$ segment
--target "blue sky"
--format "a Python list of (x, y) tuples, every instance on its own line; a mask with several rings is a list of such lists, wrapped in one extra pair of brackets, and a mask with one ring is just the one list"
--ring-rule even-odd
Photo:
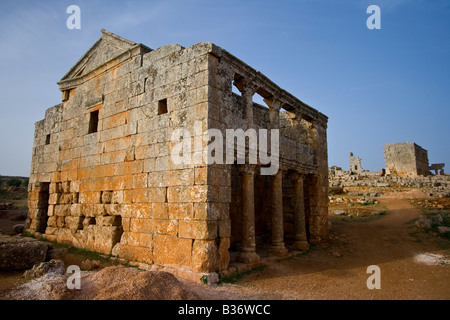
[[(34, 129), (34, 123), (44, 118), (45, 109), (61, 102), (61, 95), (56, 84), (101, 35), (101, 28), (155, 49), (164, 45), (176, 43), (186, 47), (199, 42), (212, 42), (220, 46), (263, 73), (278, 85), (329, 117), (328, 132), (329, 165), (338, 165), (348, 170), (348, 152), (361, 157), (363, 168), (374, 171), (384, 167), (383, 144), (399, 142), (414, 142), (428, 150), (430, 163), (445, 162), (450, 167), (450, 0), (307, 0), (287, 1), (239, 0), (220, 1), (206, 0), (124, 1), (40, 1), (0, 0), (0, 174), (29, 176)], [(66, 27), (67, 7), (74, 4), (81, 8), (81, 30), (70, 30)], [(367, 7), (373, 4), (381, 8), (381, 30), (370, 30), (366, 27)]]

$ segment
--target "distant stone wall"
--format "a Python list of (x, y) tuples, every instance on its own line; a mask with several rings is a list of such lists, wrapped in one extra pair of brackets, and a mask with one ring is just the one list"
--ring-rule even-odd
[(427, 177), (421, 176), (415, 178), (409, 177), (383, 176), (377, 175), (379, 176), (342, 174), (340, 175), (330, 175), (329, 184), (330, 188), (340, 187), (347, 192), (363, 191), (364, 190), (368, 191), (370, 190), (378, 192), (389, 191), (396, 187), (403, 188), (421, 188), (428, 194), (432, 196), (441, 196), (450, 197), (450, 175), (426, 176)]
[(414, 143), (405, 142), (405, 143), (388, 144), (384, 146), (384, 152), (386, 171), (387, 175), (395, 176), (416, 177), (420, 175), (429, 175), (428, 156), (427, 151)]

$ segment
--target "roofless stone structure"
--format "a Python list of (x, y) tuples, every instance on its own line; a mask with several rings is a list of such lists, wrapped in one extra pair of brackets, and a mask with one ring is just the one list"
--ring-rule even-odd
[[(307, 250), (310, 243), (319, 242), (327, 233), (328, 179), (327, 142), (327, 117), (279, 87), (266, 77), (226, 51), (211, 43), (199, 43), (187, 48), (176, 45), (167, 45), (155, 50), (102, 30), (102, 36), (58, 83), (62, 96), (62, 102), (46, 111), (44, 120), (36, 122), (29, 189), (29, 213), (26, 225), (27, 232), (42, 234), (47, 239), (143, 263), (172, 272), (182, 277), (199, 279), (202, 274), (224, 272), (233, 263), (256, 263), (263, 254), (283, 255), (289, 250)], [(214, 157), (231, 154), (224, 141), (222, 150), (217, 136), (210, 140), (206, 134), (212, 129), (227, 134), (232, 129), (245, 131), (251, 141), (250, 128), (260, 133), (268, 129), (268, 154), (277, 155), (270, 139), (275, 129), (279, 129), (279, 166), (274, 174), (264, 175), (261, 170), (272, 165), (258, 158), (256, 163), (239, 161), (239, 141), (231, 151), (232, 162), (205, 162), (205, 153), (212, 152)], [(194, 147), (181, 150), (183, 158), (191, 161), (174, 162), (173, 152), (181, 144)], [(267, 107), (252, 102), (254, 94), (262, 95)], [(173, 141), (179, 129), (192, 134)], [(243, 148), (249, 159), (253, 150), (246, 144)], [(260, 149), (262, 139), (258, 137)]]

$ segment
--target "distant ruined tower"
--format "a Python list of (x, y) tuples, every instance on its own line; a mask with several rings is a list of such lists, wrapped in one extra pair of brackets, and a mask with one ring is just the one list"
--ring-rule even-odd
[(361, 158), (357, 157), (354, 156), (353, 153), (350, 152), (349, 156), (350, 166), (350, 172), (353, 173), (360, 174), (364, 171), (361, 165)]
[(400, 143), (388, 144), (384, 146), (384, 154), (386, 170), (386, 175), (394, 176), (417, 177), (421, 175), (426, 176), (430, 175), (430, 170), (435, 171), (435, 174), (444, 174), (444, 163), (433, 164), (429, 165), (428, 155), (428, 151), (415, 143), (406, 142)]

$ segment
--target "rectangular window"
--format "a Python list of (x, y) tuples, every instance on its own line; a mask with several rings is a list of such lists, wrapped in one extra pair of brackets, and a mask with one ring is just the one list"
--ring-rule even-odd
[(48, 145), (50, 144), (51, 135), (49, 133), (48, 135), (47, 133), (46, 138), (45, 144)]
[(167, 99), (163, 99), (158, 102), (158, 115), (164, 114), (168, 112), (167, 105)]
[(62, 94), (62, 101), (65, 102), (65, 101), (69, 100), (70, 94), (70, 90), (64, 90)]
[(99, 111), (100, 110), (95, 110), (95, 111), (90, 112), (89, 127), (89, 129), (88, 134), (98, 132)]

